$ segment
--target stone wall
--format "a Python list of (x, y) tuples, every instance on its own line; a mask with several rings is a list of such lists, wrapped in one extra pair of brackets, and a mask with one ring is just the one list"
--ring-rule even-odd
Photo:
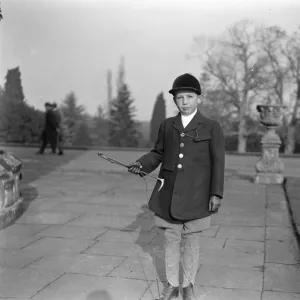
[(21, 171), (22, 167), (22, 161), (18, 158), (10, 153), (0, 150), (0, 229), (3, 229), (11, 224), (22, 214), (23, 210), (22, 203), (23, 199), (20, 190), (20, 181), (22, 177)]

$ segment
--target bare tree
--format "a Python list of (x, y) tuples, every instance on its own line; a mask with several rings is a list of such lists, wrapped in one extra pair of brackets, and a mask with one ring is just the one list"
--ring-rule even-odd
[(297, 112), (300, 107), (300, 26), (298, 32), (296, 32), (289, 38), (283, 51), (284, 56), (288, 59), (288, 67), (290, 72), (291, 78), (292, 76), (291, 82), (296, 88), (297, 92), (296, 93), (296, 100), (293, 105), (291, 119), (288, 126), (287, 141), (286, 147), (285, 149), (285, 153), (289, 154), (294, 152), (295, 144), (295, 131), (297, 120)]
[(268, 85), (265, 87), (268, 94), (268, 102), (275, 104), (285, 105), (287, 108), (283, 117), (283, 126), (279, 128), (278, 132), (285, 145), (287, 144), (288, 130), (290, 120), (292, 113), (293, 104), (290, 100), (290, 96), (285, 102), (285, 97), (288, 91), (287, 88), (291, 79), (288, 61), (283, 53), (288, 37), (286, 32), (277, 26), (273, 26), (269, 27), (262, 27), (260, 31), (260, 46), (262, 50), (266, 55), (268, 60), (268, 64), (266, 70), (266, 75), (269, 79)]
[(269, 79), (267, 83), (266, 90), (268, 90), (268, 97), (270, 102), (278, 104), (284, 104), (284, 85), (288, 80), (289, 70), (286, 58), (281, 54), (284, 48), (286, 43), (287, 35), (285, 31), (276, 26), (271, 27), (262, 27), (260, 31), (260, 41), (259, 43), (263, 52), (265, 53), (268, 61), (266, 68), (266, 72)]
[[(220, 89), (216, 88), (211, 85), (211, 79), (209, 74), (205, 72), (202, 72), (200, 78), (202, 94), (202, 100), (198, 108), (202, 113), (210, 118), (218, 121), (221, 125), (226, 135), (234, 134), (232, 131), (232, 125), (231, 127), (232, 121), (237, 117), (237, 112), (235, 108), (231, 104), (230, 106), (230, 101), (227, 101), (228, 95), (224, 92), (222, 88)], [(227, 103), (227, 105), (224, 104)]]
[[(238, 152), (242, 153), (246, 152), (246, 143), (249, 132), (246, 125), (247, 118), (249, 118), (253, 105), (257, 99), (258, 94), (262, 97), (264, 87), (268, 79), (265, 75), (265, 71), (267, 63), (266, 55), (259, 51), (258, 43), (259, 35), (259, 31), (253, 22), (246, 20), (238, 22), (228, 29), (225, 35), (222, 39), (208, 41), (209, 46), (205, 53), (203, 69), (214, 79), (212, 82), (213, 88), (221, 90), (228, 96), (224, 98), (224, 107), (231, 107), (231, 111), (237, 116), (238, 130), (237, 129), (238, 141)], [(196, 39), (196, 43), (202, 41)]]

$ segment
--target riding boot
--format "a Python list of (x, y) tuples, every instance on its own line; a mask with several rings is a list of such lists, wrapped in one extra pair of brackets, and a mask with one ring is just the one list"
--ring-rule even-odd
[(179, 286), (175, 287), (173, 287), (169, 282), (168, 285), (163, 291), (160, 296), (159, 296), (154, 300), (170, 300), (178, 297), (179, 295)]

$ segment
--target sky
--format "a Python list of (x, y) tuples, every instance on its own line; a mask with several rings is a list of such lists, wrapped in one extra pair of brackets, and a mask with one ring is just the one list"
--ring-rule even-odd
[(175, 106), (169, 92), (176, 77), (185, 73), (191, 73), (198, 78), (201, 71), (201, 64), (198, 58), (187, 59), (187, 55), (192, 53), (193, 39), (200, 35), (219, 36), (230, 26), (243, 19), (249, 19), (264, 25), (277, 25), (290, 32), (295, 31), (300, 24), (300, 0), (253, 0), (249, 1), (237, 0), (150, 0), (118, 0), (0, 0), (4, 19), (0, 23), (0, 85), (4, 86), (6, 70), (20, 66), (23, 89), (27, 102), (39, 109), (43, 109), (44, 103), (48, 101), (60, 104), (68, 93), (72, 91), (76, 94), (79, 104), (83, 104), (90, 114), (95, 114), (98, 104), (106, 108), (107, 100), (107, 89), (106, 76), (107, 70), (111, 69), (115, 86), (121, 56), (125, 57), (125, 80), (135, 101), (136, 110), (136, 120), (149, 122), (157, 95), (162, 91), (166, 100), (167, 117), (174, 115)]

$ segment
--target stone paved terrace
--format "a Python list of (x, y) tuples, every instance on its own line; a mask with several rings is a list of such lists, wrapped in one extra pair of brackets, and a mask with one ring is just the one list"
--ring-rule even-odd
[[(165, 283), (162, 242), (163, 238), (160, 232), (153, 227), (152, 214), (147, 211), (146, 204), (154, 182), (148, 177), (148, 190), (146, 194), (144, 181), (138, 177), (129, 174), (120, 168), (98, 158), (95, 151), (84, 152), (70, 151), (63, 157), (49, 155), (41, 156), (33, 156), (34, 149), (14, 148), (13, 152), (24, 160), (24, 178), (22, 185), (26, 200), (26, 212), (14, 224), (0, 232), (0, 299), (67, 300), (152, 300)], [(249, 181), (227, 176), (223, 204), (218, 214), (214, 216), (211, 229), (203, 233), (201, 239), (201, 261), (196, 284), (196, 291), (199, 300), (300, 300), (300, 280), (299, 251), (291, 226), (283, 189), (279, 186), (266, 187), (255, 185)], [(256, 158), (250, 157), (236, 162), (232, 156), (227, 161), (227, 168), (236, 167), (249, 173)], [(116, 158), (129, 163), (141, 154), (136, 152), (108, 152)], [(297, 165), (290, 161), (287, 165), (291, 173), (296, 173)]]

